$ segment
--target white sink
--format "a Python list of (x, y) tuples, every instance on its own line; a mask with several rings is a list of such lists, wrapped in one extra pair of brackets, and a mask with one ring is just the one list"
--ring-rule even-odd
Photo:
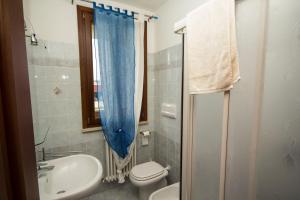
[(47, 161), (48, 166), (54, 166), (53, 170), (44, 172), (40, 171), (39, 174), (39, 184), (40, 200), (72, 200), (79, 199), (87, 196), (95, 190), (99, 184), (101, 180), (103, 170), (100, 161), (96, 158), (92, 156), (80, 154)]

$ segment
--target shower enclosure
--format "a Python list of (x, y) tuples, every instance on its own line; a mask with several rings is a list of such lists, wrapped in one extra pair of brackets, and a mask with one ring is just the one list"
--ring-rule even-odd
[[(221, 180), (222, 172), (221, 168), (222, 164), (221, 157), (223, 152), (222, 145), (222, 126), (224, 99), (224, 94), (197, 95), (193, 97), (193, 113), (186, 109), (184, 114), (187, 118), (192, 113), (193, 121), (188, 124), (184, 124), (185, 130), (192, 132), (192, 136), (187, 136), (184, 131), (184, 145), (183, 160), (189, 163), (183, 167), (183, 182), (188, 186), (183, 186), (183, 198), (187, 193), (192, 200), (208, 200), (225, 199), (232, 200), (249, 199), (266, 200), (283, 199), (296, 200), (300, 198), (300, 193), (298, 187), (300, 183), (300, 170), (299, 166), (300, 158), (300, 137), (299, 133), (300, 127), (300, 80), (298, 76), (300, 72), (300, 13), (300, 2), (295, 0), (288, 1), (272, 0), (260, 0), (248, 1), (236, 1), (236, 11), (238, 42), (241, 74), (242, 79), (231, 92), (229, 109), (228, 132), (226, 163), (225, 184)], [(220, 189), (223, 185), (225, 189), (225, 196), (221, 196)], [(192, 144), (191, 148), (185, 144)]]
[(284, 199), (295, 200), (300, 198), (300, 192), (297, 186), (300, 184), (300, 122), (300, 81), (299, 77), (300, 71), (300, 2), (295, 0), (286, 2), (278, 0), (269, 1), (265, 55), (264, 77), (263, 82), (264, 85), (261, 106), (261, 117), (258, 141), (258, 145), (256, 165), (256, 200)]

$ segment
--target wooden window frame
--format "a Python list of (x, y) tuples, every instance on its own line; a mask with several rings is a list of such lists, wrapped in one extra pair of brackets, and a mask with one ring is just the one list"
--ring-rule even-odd
[(140, 122), (147, 122), (148, 120), (148, 108), (147, 110), (148, 104), (148, 100), (147, 96), (148, 90), (148, 77), (147, 70), (148, 62), (147, 58), (148, 50), (148, 43), (147, 34), (148, 32), (147, 27), (147, 23), (145, 20), (144, 25), (144, 75), (143, 90), (142, 101), (140, 118)]
[[(80, 66), (81, 91), (82, 109), (82, 115), (83, 129), (87, 129), (101, 127), (101, 120), (96, 118), (94, 106), (94, 91), (93, 68), (93, 61), (92, 38), (93, 10), (94, 9), (77, 5), (78, 32), (79, 44)], [(145, 22), (144, 41), (144, 77), (143, 92), (141, 112), (140, 118), (140, 122), (144, 123), (148, 121), (147, 96), (147, 22)]]

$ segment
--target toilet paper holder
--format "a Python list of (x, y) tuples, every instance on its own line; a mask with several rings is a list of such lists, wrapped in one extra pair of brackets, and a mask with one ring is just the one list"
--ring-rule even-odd
[(149, 130), (143, 130), (145, 131), (140, 131), (140, 133), (142, 136), (141, 141), (141, 145), (144, 146), (148, 146), (149, 145), (149, 141), (151, 133)]
[(142, 130), (144, 131), (140, 131), (140, 133), (141, 135), (146, 137), (151, 135), (151, 131), (147, 130)]

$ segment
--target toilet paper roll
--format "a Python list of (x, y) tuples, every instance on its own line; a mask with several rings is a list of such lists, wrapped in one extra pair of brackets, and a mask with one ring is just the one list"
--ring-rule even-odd
[(149, 135), (151, 134), (150, 131), (142, 131), (141, 134), (145, 137), (151, 136)]

